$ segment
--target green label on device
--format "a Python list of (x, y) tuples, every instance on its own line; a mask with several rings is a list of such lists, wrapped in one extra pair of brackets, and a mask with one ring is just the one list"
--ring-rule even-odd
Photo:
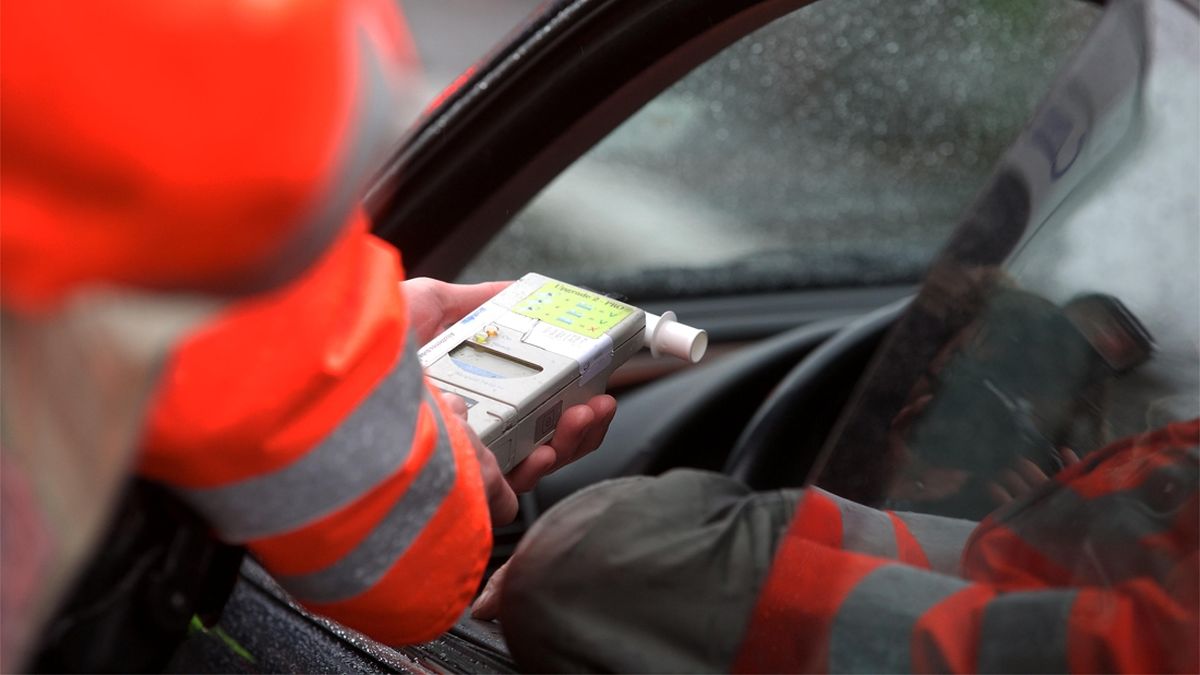
[(633, 312), (633, 308), (617, 301), (561, 282), (549, 282), (511, 308), (517, 314), (540, 320), (554, 326), (591, 338), (598, 338), (619, 323)]

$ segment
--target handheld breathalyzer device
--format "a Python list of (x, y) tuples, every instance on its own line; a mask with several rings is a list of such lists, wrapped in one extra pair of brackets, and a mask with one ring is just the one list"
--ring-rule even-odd
[(649, 347), (653, 355), (667, 354), (696, 364), (707, 350), (706, 332), (678, 323), (671, 311), (658, 316), (591, 291), (530, 272), (419, 349), (418, 358), (427, 375), (443, 390), (461, 396), (468, 405), (467, 423), (496, 456), (502, 472), (508, 472), (537, 446), (551, 439), (563, 410), (605, 392), (610, 374), (643, 347)]

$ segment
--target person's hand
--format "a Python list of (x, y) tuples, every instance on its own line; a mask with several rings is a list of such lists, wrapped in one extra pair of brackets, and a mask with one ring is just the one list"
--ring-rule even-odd
[(500, 281), (466, 285), (449, 283), (425, 277), (419, 277), (402, 282), (401, 287), (406, 300), (411, 328), (421, 344), (428, 342), (511, 284), (511, 281)]
[(540, 479), (595, 450), (601, 443), (616, 412), (616, 400), (610, 395), (595, 396), (585, 404), (573, 406), (563, 413), (550, 443), (538, 447), (506, 475), (501, 475), (496, 459), (466, 424), (468, 409), (462, 397), (444, 392), (443, 399), (451, 410), (460, 418), (475, 447), (494, 524), (499, 525), (507, 524), (515, 518), (517, 510), (516, 494), (532, 490)]
[[(421, 277), (400, 282), (407, 306), (412, 333), (421, 344), (429, 341), (508, 286), (510, 281), (489, 282), (469, 285), (453, 284), (425, 277)], [(494, 456), (482, 443), (466, 423), (467, 409), (465, 402), (458, 396), (446, 393), (443, 398), (447, 405), (461, 420), (463, 429), (471, 439), (478, 460), (490, 514), (494, 525), (505, 525), (515, 518), (518, 506), (515, 494), (501, 473)]]
[(490, 515), (494, 526), (506, 525), (515, 519), (518, 509), (518, 501), (515, 493), (501, 472), (494, 455), (486, 448), (472, 429), (467, 425), (467, 415), (468, 409), (464, 400), (459, 396), (443, 392), (442, 399), (454, 414), (459, 417), (462, 428), (471, 440), (479, 465)]
[[(1023, 457), (1017, 459), (1012, 468), (1005, 469), (998, 473), (994, 480), (988, 481), (986, 488), (989, 496), (997, 506), (1001, 506), (1021, 497), (1050, 480), (1049, 476), (1039, 467), (1031, 461)], [(1072, 449), (1064, 447), (1059, 452), (1064, 468), (1077, 464), (1081, 459)]]
[(581, 458), (596, 449), (601, 443), (616, 412), (616, 400), (610, 395), (601, 395), (592, 398), (586, 404), (573, 406), (562, 413), (555, 432), (549, 443), (535, 448), (529, 456), (515, 466), (506, 476), (509, 484), (518, 494), (532, 490), (541, 478)]
[(487, 583), (471, 607), (471, 616), (475, 619), (485, 621), (495, 620), (499, 617), (500, 603), (500, 590), (504, 583), (505, 576), (510, 562), (507, 562), (492, 574)]

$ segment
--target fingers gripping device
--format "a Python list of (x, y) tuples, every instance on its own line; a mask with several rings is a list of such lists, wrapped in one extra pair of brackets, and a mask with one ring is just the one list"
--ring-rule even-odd
[(656, 315), (596, 293), (530, 272), (422, 347), (418, 357), (427, 374), (440, 388), (466, 399), (469, 425), (496, 456), (502, 471), (507, 472), (553, 435), (562, 411), (604, 392), (611, 373), (644, 346), (655, 356), (670, 355), (696, 364), (707, 349), (707, 333), (677, 322), (673, 312)]

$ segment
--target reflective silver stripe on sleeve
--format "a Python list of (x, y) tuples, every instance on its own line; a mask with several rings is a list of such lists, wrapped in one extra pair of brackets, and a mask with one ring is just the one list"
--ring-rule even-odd
[(886, 565), (873, 571), (860, 581), (841, 604), (833, 621), (830, 638), (829, 665), (830, 672), (847, 673), (896, 673), (912, 671), (911, 652), (912, 635), (917, 622), (931, 607), (971, 584), (960, 579), (904, 565)]
[(299, 600), (315, 603), (329, 603), (350, 599), (370, 589), (388, 572), (422, 532), (453, 487), (456, 479), (456, 464), (445, 423), (435, 405), (429, 401), (437, 424), (437, 443), (434, 451), (414, 481), (385, 517), (356, 547), (335, 563), (319, 571), (310, 574), (276, 577), (281, 585)]
[(1067, 644), (1069, 614), (1077, 596), (1076, 590), (1052, 590), (1009, 593), (993, 599), (984, 609), (980, 639), (978, 671), (997, 673), (1016, 672), (1061, 673), (1069, 672)]
[(1112, 586), (1129, 579), (1147, 575), (1165, 579), (1179, 562), (1175, 555), (1164, 555), (1163, 549), (1137, 544), (1146, 537), (1169, 531), (1190, 506), (1200, 480), (1200, 449), (1192, 448), (1166, 448), (1159, 453), (1159, 460), (1169, 462), (1136, 476), (1131, 474), (1128, 479), (1141, 478), (1138, 484), (1094, 498), (1085, 498), (1069, 486), (1059, 485), (1035, 502), (996, 521), (1016, 534), (1021, 540), (1070, 573), (1079, 585)]
[(898, 556), (894, 528), (889, 516), (881, 511), (855, 503), (827, 492), (822, 493), (834, 501), (839, 509), (842, 521), (842, 550), (894, 559)]
[(895, 512), (896, 516), (906, 525), (909, 531), (917, 541), (934, 571), (950, 574), (959, 574), (961, 558), (967, 539), (978, 524), (968, 520), (908, 512)]
[(357, 408), (326, 438), (292, 463), (276, 471), (215, 488), (178, 490), (179, 495), (208, 519), (226, 541), (241, 542), (292, 531), (325, 516), (352, 501), (393, 474), (408, 459), (424, 390), (423, 374), (415, 352), (416, 338), (411, 333), (407, 338), (401, 361)]

